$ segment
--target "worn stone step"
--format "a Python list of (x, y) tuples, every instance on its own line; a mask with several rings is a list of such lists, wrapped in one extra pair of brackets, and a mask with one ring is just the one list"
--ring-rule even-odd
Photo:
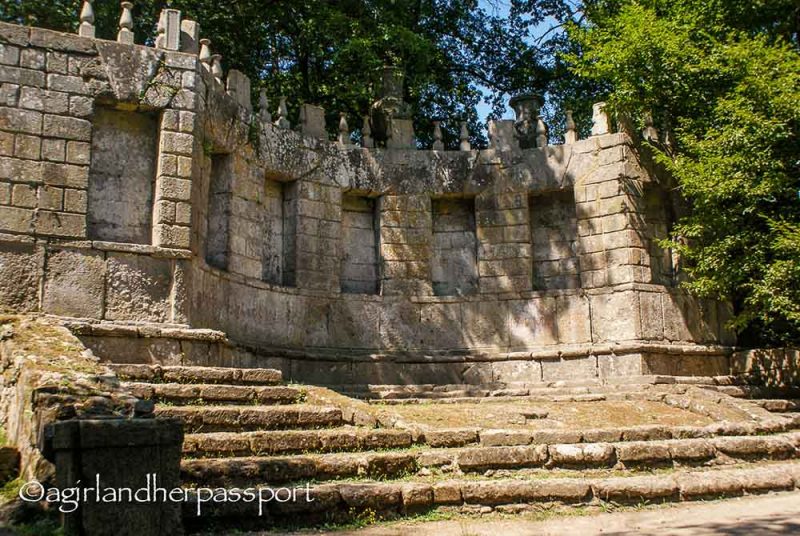
[(186, 434), (183, 446), (184, 456), (200, 457), (276, 455), (315, 452), (341, 452), (407, 448), (413, 445), (412, 437), (409, 432), (395, 429), (372, 429), (347, 426), (336, 428), (313, 430), (261, 431), (234, 433), (204, 433)]
[(124, 382), (123, 387), (127, 388), (133, 395), (141, 398), (182, 404), (199, 403), (234, 403), (243, 404), (252, 403), (275, 404), (294, 404), (302, 401), (305, 396), (305, 390), (300, 388), (287, 386), (236, 385), (216, 384), (149, 383), (140, 382)]
[(484, 446), (521, 446), (533, 444), (586, 443), (631, 441), (650, 441), (674, 439), (708, 438), (718, 436), (745, 436), (786, 432), (800, 426), (800, 416), (795, 416), (795, 420), (782, 417), (765, 422), (731, 422), (717, 423), (705, 426), (671, 426), (653, 425), (577, 430), (563, 430), (557, 429), (535, 430), (527, 428), (501, 429), (484, 429), (472, 427), (456, 428), (420, 429), (415, 431), (415, 435), (421, 437), (420, 441), (434, 447), (459, 447), (477, 444)]
[[(370, 403), (390, 405), (394, 404), (447, 403), (494, 401), (499, 398), (514, 400), (520, 397), (538, 397), (542, 400), (548, 400), (558, 396), (565, 400), (571, 400), (571, 397), (593, 395), (603, 396), (610, 388), (601, 385), (589, 386), (510, 387), (497, 385), (477, 386), (454, 384), (444, 385), (388, 386), (370, 386), (370, 389), (362, 391), (347, 391), (355, 397), (367, 399)], [(641, 391), (641, 386), (633, 385), (615, 386), (614, 391)]]
[[(460, 474), (529, 469), (646, 469), (707, 464), (727, 464), (755, 460), (782, 460), (798, 457), (800, 444), (800, 434), (782, 434), (777, 436), (728, 437), (647, 442), (540, 445), (509, 447), (480, 447), (456, 449), (416, 449), (403, 452), (361, 452), (350, 454), (310, 454), (295, 456), (234, 457), (219, 459), (185, 460), (182, 465), (185, 480), (213, 486), (226, 486), (272, 484), (296, 481), (362, 477), (398, 478), (407, 475), (435, 471), (443, 473)], [(368, 449), (401, 447), (410, 445), (408, 439), (390, 435), (389, 440), (372, 433), (350, 443), (347, 449), (341, 449), (341, 443), (332, 445), (323, 438), (310, 438), (306, 435), (270, 435), (204, 434), (209, 437), (188, 436), (184, 448), (193, 454), (215, 452), (236, 456), (262, 450), (262, 454), (272, 454), (276, 448), (283, 449), (293, 441), (292, 451), (307, 453), (311, 451)]]
[(173, 406), (157, 405), (155, 412), (156, 416), (166, 418), (177, 418), (183, 420), (185, 433), (229, 431), (300, 429), (310, 429), (340, 426), (344, 423), (341, 409), (334, 407), (295, 404), (284, 406), (235, 406), (231, 405), (213, 406)]
[(157, 383), (171, 383), (192, 384), (197, 383), (210, 384), (278, 385), (283, 380), (281, 371), (272, 369), (187, 366), (170, 366), (139, 364), (117, 364), (109, 363), (108, 365), (123, 380)]
[(800, 400), (796, 399), (755, 399), (750, 401), (765, 409), (771, 412), (779, 413), (800, 412)]
[(181, 477), (183, 481), (211, 487), (244, 487), (256, 485), (271, 485), (308, 480), (319, 481), (352, 478), (356, 477), (374, 479), (397, 478), (401, 476), (416, 473), (419, 468), (415, 454), (411, 452), (366, 452), (362, 453), (341, 453), (310, 455), (263, 457), (240, 457), (184, 460), (181, 464)]
[[(190, 531), (212, 520), (219, 525), (230, 523), (242, 529), (275, 526), (285, 523), (313, 525), (317, 523), (357, 519), (365, 513), (391, 518), (422, 512), (438, 507), (456, 507), (469, 512), (476, 507), (499, 509), (508, 505), (530, 506), (559, 504), (576, 506), (609, 502), (624, 504), (639, 504), (657, 502), (677, 502), (800, 489), (800, 463), (784, 462), (724, 469), (678, 470), (657, 475), (587, 478), (583, 476), (568, 478), (492, 479), (447, 479), (357, 483), (342, 482), (283, 489), (283, 495), (291, 500), (277, 501), (270, 494), (279, 492), (274, 488), (264, 489), (261, 516), (257, 494), (252, 502), (225, 503), (208, 501), (198, 504), (195, 493), (188, 494), (195, 499), (183, 503), (185, 524)], [(202, 514), (197, 516), (198, 505)]]

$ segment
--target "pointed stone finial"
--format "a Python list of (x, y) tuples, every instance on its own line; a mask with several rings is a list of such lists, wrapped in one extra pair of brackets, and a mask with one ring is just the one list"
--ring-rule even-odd
[(462, 121), (460, 125), (460, 151), (471, 151), (471, 145), (469, 139), (469, 133), (466, 121)]
[(266, 90), (261, 88), (259, 96), (259, 117), (262, 122), (268, 123), (272, 123), (272, 118), (271, 114), (269, 110), (269, 103)]
[(610, 133), (609, 118), (605, 110), (606, 102), (600, 102), (593, 105), (593, 115), (592, 119), (593, 123), (591, 133), (592, 136), (604, 135)]
[(224, 73), (221, 61), (223, 57), (219, 54), (213, 54), (211, 60), (212, 58), (212, 63), (211, 70), (212, 74), (216, 80), (221, 84)]
[(132, 13), (133, 3), (125, 1), (121, 3), (122, 11), (119, 22), (119, 31), (117, 37), (117, 42), (128, 44), (134, 44), (133, 22)]
[(252, 113), (251, 88), (251, 82), (249, 78), (241, 72), (235, 69), (230, 69), (227, 76), (227, 91), (248, 113)]
[(212, 67), (212, 55), (210, 47), (211, 43), (211, 40), (207, 38), (204, 38), (200, 40), (201, 49), (200, 47), (199, 57), (198, 55), (200, 61), (206, 70), (210, 72)]
[(548, 144), (547, 127), (543, 120), (542, 116), (538, 115), (536, 123), (536, 147), (546, 147)]
[(434, 130), (433, 133), (433, 140), (432, 150), (437, 151), (444, 151), (444, 145), (442, 141), (442, 133), (440, 125), (440, 121), (436, 120), (438, 121), (433, 121)]
[(654, 126), (654, 122), (653, 120), (652, 113), (648, 111), (644, 115), (644, 127), (642, 131), (642, 138), (652, 143), (658, 143), (659, 139), (659, 135), (657, 130)]
[(279, 102), (277, 114), (277, 118), (275, 122), (275, 126), (282, 129), (290, 129), (291, 125), (287, 117), (288, 115), (288, 111), (285, 96), (281, 96)]
[(350, 136), (349, 126), (346, 119), (346, 113), (340, 111), (340, 116), (338, 128), (339, 130), (338, 139), (338, 143), (343, 146), (347, 146), (351, 145)]
[(369, 116), (365, 115), (363, 118), (362, 133), (362, 139), (361, 144), (363, 148), (374, 148), (374, 141), (372, 137), (372, 133)]
[(95, 17), (92, 2), (94, 0), (84, 0), (82, 6), (79, 18), (80, 22), (78, 34), (82, 37), (95, 38)]
[(577, 128), (575, 122), (573, 118), (573, 110), (566, 110), (566, 121), (565, 140), (565, 144), (573, 144), (578, 141), (578, 137)]

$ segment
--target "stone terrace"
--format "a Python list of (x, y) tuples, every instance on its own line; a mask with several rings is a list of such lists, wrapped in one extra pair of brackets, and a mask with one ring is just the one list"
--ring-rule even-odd
[[(404, 400), (404, 405), (366, 404), (319, 388), (296, 385), (282, 386), (275, 370), (141, 365), (112, 365), (128, 390), (140, 397), (157, 401), (156, 415), (182, 419), (186, 433), (181, 470), (184, 485), (217, 487), (288, 486), (304, 492), (306, 482), (315, 501), (270, 506), (269, 516), (260, 518), (243, 505), (205, 505), (203, 518), (196, 518), (189, 503), (183, 516), (188, 528), (208, 530), (209, 526), (247, 528), (297, 523), (299, 513), (306, 524), (352, 520), (367, 515), (389, 518), (440, 508), (466, 513), (523, 511), (539, 505), (662, 502), (792, 489), (800, 484), (800, 466), (794, 461), (800, 452), (800, 413), (783, 413), (796, 407), (789, 402), (754, 403), (698, 387), (683, 385), (631, 386), (587, 394), (573, 388), (551, 389), (545, 394), (464, 400)], [(644, 406), (659, 424), (645, 424), (625, 406)], [(615, 420), (601, 419), (604, 403), (621, 410)], [(763, 405), (780, 412), (771, 414)], [(507, 415), (499, 420), (496, 411)]]

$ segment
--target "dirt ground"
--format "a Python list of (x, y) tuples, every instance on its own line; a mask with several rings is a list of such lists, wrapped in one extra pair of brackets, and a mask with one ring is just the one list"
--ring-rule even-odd
[(800, 491), (770, 495), (738, 498), (719, 501), (658, 507), (641, 511), (630, 511), (579, 517), (573, 516), (559, 517), (544, 521), (534, 521), (523, 519), (474, 519), (441, 521), (425, 523), (405, 523), (377, 526), (359, 530), (330, 533), (339, 536), (479, 536), (502, 536), (621, 535), (697, 536), (726, 535), (737, 536), (792, 535), (800, 534)]
[(658, 402), (641, 400), (576, 402), (520, 402), (397, 405), (386, 408), (402, 417), (404, 421), (437, 428), (448, 427), (512, 428), (538, 429), (566, 429), (607, 428), (656, 424), (670, 426), (703, 426), (713, 423), (710, 418)]

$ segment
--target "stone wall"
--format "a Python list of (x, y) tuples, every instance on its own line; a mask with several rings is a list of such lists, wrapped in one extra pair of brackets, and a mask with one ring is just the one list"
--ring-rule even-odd
[[(601, 134), (575, 143), (521, 150), (515, 140), (494, 136), (491, 148), (480, 151), (423, 151), (410, 148), (368, 149), (325, 141), (318, 115), (306, 113), (301, 133), (253, 114), (245, 77), (232, 71), (227, 86), (192, 53), (128, 45), (2, 24), (0, 135), (0, 307), (14, 311), (38, 311), (99, 321), (160, 323), (223, 330), (233, 340), (276, 353), (343, 355), (412, 355), (436, 360), (447, 354), (496, 355), (505, 352), (563, 352), (575, 344), (587, 360), (594, 344), (627, 342), (732, 344), (726, 305), (692, 298), (673, 286), (663, 267), (653, 269), (659, 235), (668, 225), (667, 198), (647, 196), (660, 179), (642, 167), (640, 146), (625, 134)], [(491, 131), (513, 133), (513, 127), (501, 122)], [(112, 159), (112, 145), (125, 159)]]
[(800, 348), (775, 348), (773, 349), (758, 349), (738, 351), (732, 355), (730, 373), (752, 384), (762, 386), (777, 392), (789, 390), (795, 393), (800, 392)]

